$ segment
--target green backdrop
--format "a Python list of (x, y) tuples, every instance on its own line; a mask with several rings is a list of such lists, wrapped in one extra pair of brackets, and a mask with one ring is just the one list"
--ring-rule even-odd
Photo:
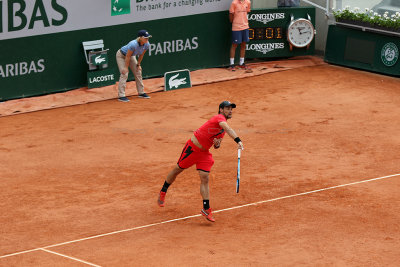
[[(149, 40), (155, 50), (147, 52), (142, 64), (144, 78), (160, 76), (169, 71), (187, 68), (191, 70), (220, 66), (228, 64), (230, 37), (230, 25), (227, 11), (180, 17), (106, 27), (35, 36), (6, 40), (0, 40), (0, 46), (2, 50), (0, 57), (0, 65), (5, 75), (11, 64), (15, 70), (16, 63), (19, 70), (26, 65), (28, 70), (32, 60), (34, 65), (29, 75), (11, 76), (9, 70), (8, 77), (0, 77), (0, 101), (10, 99), (70, 90), (87, 85), (87, 74), (88, 68), (83, 51), (82, 42), (100, 39), (104, 40), (105, 47), (110, 49), (108, 53), (109, 61), (109, 67), (115, 67), (117, 81), (119, 76), (115, 60), (115, 53), (123, 45), (136, 38), (138, 30), (147, 29), (153, 37)], [(39, 59), (45, 70), (37, 63)], [(131, 72), (130, 79), (134, 78)]]

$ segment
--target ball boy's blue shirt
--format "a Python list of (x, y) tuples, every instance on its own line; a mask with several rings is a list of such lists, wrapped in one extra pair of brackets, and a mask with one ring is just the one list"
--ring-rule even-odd
[(133, 56), (141, 55), (144, 51), (149, 49), (150, 45), (149, 42), (148, 42), (141, 46), (137, 41), (136, 39), (134, 40), (133, 40), (126, 45), (121, 48), (122, 53), (125, 55), (127, 54), (128, 50), (134, 51), (133, 52)]

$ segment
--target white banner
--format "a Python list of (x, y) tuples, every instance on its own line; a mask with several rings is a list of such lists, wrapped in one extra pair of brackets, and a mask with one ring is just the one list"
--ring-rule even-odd
[(0, 40), (54, 33), (124, 24), (145, 21), (223, 11), (228, 10), (232, 0), (0, 0)]

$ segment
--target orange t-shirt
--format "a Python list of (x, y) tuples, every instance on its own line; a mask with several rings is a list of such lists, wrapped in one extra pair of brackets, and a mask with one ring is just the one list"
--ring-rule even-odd
[(237, 0), (233, 0), (229, 10), (229, 13), (233, 14), (232, 31), (241, 31), (249, 28), (247, 14), (250, 10), (251, 3), (250, 0), (242, 0), (244, 1)]

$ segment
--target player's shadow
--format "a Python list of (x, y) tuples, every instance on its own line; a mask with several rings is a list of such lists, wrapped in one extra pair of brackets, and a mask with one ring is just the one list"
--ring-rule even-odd
[(200, 218), (204, 221), (200, 221), (196, 223), (199, 227), (211, 227), (216, 223), (210, 222), (208, 221), (203, 218)]

